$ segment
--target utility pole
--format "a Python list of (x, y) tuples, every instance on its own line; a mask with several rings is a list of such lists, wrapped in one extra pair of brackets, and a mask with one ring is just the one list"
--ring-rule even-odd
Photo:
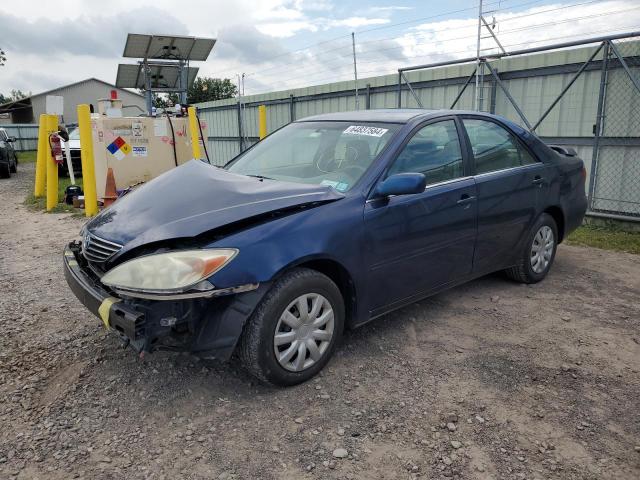
[(474, 110), (478, 110), (479, 108), (480, 89), (479, 78), (480, 69), (481, 35), (482, 23), (483, 11), (483, 0), (479, 0), (479, 12), (478, 16), (477, 39), (477, 47), (476, 64), (475, 83), (475, 87)]
[(353, 62), (354, 69), (355, 89), (355, 102), (356, 110), (359, 110), (359, 102), (358, 87), (357, 66), (356, 57), (355, 38), (355, 34), (353, 31), (351, 35), (352, 36), (352, 40)]

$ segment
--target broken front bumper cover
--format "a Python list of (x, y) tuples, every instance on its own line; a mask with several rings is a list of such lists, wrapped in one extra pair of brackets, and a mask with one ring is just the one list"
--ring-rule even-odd
[(169, 350), (190, 352), (204, 358), (228, 359), (232, 354), (245, 322), (249, 317), (268, 289), (268, 284), (256, 285), (220, 290), (207, 298), (173, 297), (164, 296), (160, 297), (130, 298), (123, 292), (114, 294), (106, 289), (92, 274), (80, 252), (80, 245), (72, 241), (64, 250), (64, 271), (66, 280), (76, 297), (95, 315), (100, 318), (107, 329), (115, 330), (128, 343), (138, 351)]

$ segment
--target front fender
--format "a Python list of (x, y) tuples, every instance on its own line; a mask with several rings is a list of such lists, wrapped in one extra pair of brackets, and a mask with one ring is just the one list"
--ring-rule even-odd
[(362, 222), (363, 200), (358, 198), (351, 198), (287, 216), (235, 233), (208, 246), (214, 248), (230, 247), (237, 248), (239, 252), (232, 262), (209, 279), (218, 289), (251, 283), (261, 283), (272, 281), (284, 270), (314, 259), (330, 259), (343, 266), (357, 285), (362, 263), (363, 220)]

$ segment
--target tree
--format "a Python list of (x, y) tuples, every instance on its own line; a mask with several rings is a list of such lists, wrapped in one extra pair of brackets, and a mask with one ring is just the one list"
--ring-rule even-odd
[(0, 66), (4, 66), (7, 59), (4, 50), (3, 51), (1, 47), (0, 50)]
[(187, 98), (187, 102), (191, 104), (230, 98), (234, 97), (237, 93), (236, 85), (233, 84), (230, 79), (224, 79), (209, 77), (198, 77), (194, 82), (192, 86), (188, 89)]
[(18, 100), (22, 99), (31, 95), (31, 92), (27, 93), (25, 93), (20, 90), (17, 90), (13, 89), (15, 90), (11, 90), (10, 95), (6, 96), (0, 93), (0, 104), (4, 104), (10, 102), (14, 102)]
[(12, 89), (10, 94), (9, 101), (16, 101), (27, 97), (31, 95), (31, 92), (27, 93), (25, 93), (18, 89), (19, 90)]

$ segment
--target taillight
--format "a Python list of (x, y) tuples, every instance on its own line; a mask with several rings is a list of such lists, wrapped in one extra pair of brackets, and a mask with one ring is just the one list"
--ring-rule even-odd
[(584, 165), (581, 172), (583, 181), (586, 182), (587, 174), (586, 167), (585, 169)]

